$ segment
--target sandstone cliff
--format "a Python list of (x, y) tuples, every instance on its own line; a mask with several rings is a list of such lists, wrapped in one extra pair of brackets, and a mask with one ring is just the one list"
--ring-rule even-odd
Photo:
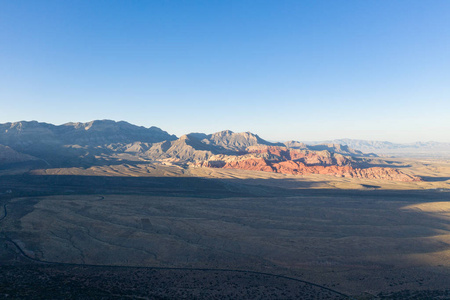
[(208, 160), (199, 162), (196, 164), (203, 167), (235, 169), (272, 172), (286, 174), (298, 175), (321, 174), (341, 177), (371, 179), (380, 179), (398, 181), (417, 181), (421, 180), (419, 177), (408, 175), (396, 169), (379, 167), (370, 167), (366, 168), (358, 167), (358, 162), (351, 158), (339, 154), (331, 153), (326, 151), (292, 150), (284, 147), (266, 146), (260, 146), (256, 147), (248, 147), (246, 155), (237, 155), (233, 156), (219, 155), (211, 156)]

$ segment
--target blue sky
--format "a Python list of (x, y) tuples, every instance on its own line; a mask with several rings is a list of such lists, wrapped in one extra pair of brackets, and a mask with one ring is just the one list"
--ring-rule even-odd
[(214, 132), (226, 129), (237, 131), (252, 131), (269, 140), (319, 140), (339, 138), (353, 138), (406, 142), (434, 140), (450, 143), (450, 1), (351, 1), (347, 0), (319, 1), (82, 1), (0, 1), (0, 123), (22, 120), (35, 120), (59, 124), (71, 121), (89, 121), (95, 119), (124, 120), (142, 126), (156, 126), (178, 135), (190, 132)]

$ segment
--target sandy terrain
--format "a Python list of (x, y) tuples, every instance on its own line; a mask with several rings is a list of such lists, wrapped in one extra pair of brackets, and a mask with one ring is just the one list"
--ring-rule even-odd
[(204, 168), (182, 168), (175, 166), (133, 165), (101, 166), (84, 169), (79, 168), (38, 170), (31, 175), (14, 175), (1, 177), (0, 188), (5, 191), (8, 186), (13, 190), (11, 195), (3, 194), (1, 200), (7, 212), (1, 216), (1, 239), (4, 245), (0, 253), (0, 260), (7, 263), (25, 261), (24, 255), (40, 261), (114, 266), (204, 268), (260, 272), (300, 279), (349, 295), (357, 296), (404, 295), (408, 290), (418, 293), (445, 295), (450, 279), (450, 164), (445, 161), (428, 161), (399, 160), (395, 162), (406, 171), (424, 177), (422, 182), (399, 182), (342, 178), (324, 175), (298, 176), (253, 171)]
[(441, 193), (446, 201), (423, 203), (419, 195), (411, 192), (410, 197), (382, 194), (369, 196), (322, 193), (315, 195), (288, 197), (228, 198), (226, 199), (108, 195), (103, 199), (100, 195), (57, 196), (15, 199), (9, 205), (14, 222), (5, 222), (4, 229), (9, 237), (19, 244), (29, 256), (46, 261), (110, 265), (226, 268), (259, 271), (293, 276), (334, 288), (349, 294), (372, 293), (410, 289), (439, 289), (444, 287), (450, 275), (449, 253), (450, 231), (448, 221), (449, 193)]
[(210, 178), (235, 179), (245, 179), (254, 180), (258, 184), (262, 184), (261, 180), (270, 179), (280, 179), (273, 182), (282, 186), (288, 186), (292, 188), (323, 188), (327, 189), (331, 188), (344, 189), (369, 189), (406, 190), (439, 189), (450, 189), (450, 161), (442, 160), (430, 160), (397, 159), (393, 160), (388, 160), (393, 167), (401, 169), (404, 173), (419, 176), (424, 180), (417, 182), (400, 182), (384, 180), (375, 180), (352, 178), (342, 178), (326, 175), (313, 175), (305, 176), (281, 174), (266, 172), (239, 170), (233, 170), (209, 168), (191, 168), (189, 173), (195, 176)]
[[(408, 174), (419, 176), (424, 180), (417, 182), (403, 182), (384, 180), (376, 180), (353, 178), (343, 178), (327, 175), (292, 175), (258, 171), (238, 170), (198, 167), (190, 166), (192, 167), (184, 168), (174, 165), (170, 166), (168, 165), (138, 164), (132, 165), (128, 164), (118, 165), (95, 166), (89, 168), (41, 169), (32, 171), (32, 174), (41, 175), (74, 175), (97, 176), (131, 176), (135, 177), (158, 176), (187, 176), (222, 179), (244, 179), (250, 181), (255, 181), (256, 184), (263, 184), (257, 180), (276, 179), (280, 179), (272, 182), (266, 182), (271, 184), (275, 181), (276, 185), (303, 188), (315, 188), (360, 189), (367, 189), (374, 188), (396, 190), (445, 189), (450, 189), (450, 161), (446, 160), (420, 159), (421, 160), (407, 159), (384, 159), (380, 161), (390, 167), (397, 168)], [(375, 164), (380, 159), (374, 159)]]

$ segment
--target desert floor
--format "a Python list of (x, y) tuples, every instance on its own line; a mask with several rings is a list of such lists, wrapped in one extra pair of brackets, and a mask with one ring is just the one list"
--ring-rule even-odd
[[(425, 297), (448, 295), (450, 278), (450, 163), (446, 161), (405, 159), (392, 161), (392, 165), (422, 177), (424, 181), (407, 183), (376, 180), (359, 180), (326, 176), (293, 176), (262, 172), (149, 165), (122, 165), (64, 169), (37, 170), (23, 175), (2, 175), (0, 182), (1, 191), (12, 190), (0, 195), (4, 210), (0, 216), (2, 246), (0, 253), (3, 269), (0, 285), (12, 294), (19, 293), (8, 280), (24, 270), (31, 274), (54, 274), (74, 278), (71, 282), (86, 282), (94, 296), (102, 296), (106, 288), (97, 283), (99, 276), (133, 278), (153, 278), (152, 294), (138, 294), (144, 297), (209, 298), (305, 298), (356, 297), (393, 297), (410, 293)], [(152, 269), (158, 276), (146, 269), (121, 269), (116, 266), (133, 267), (179, 268), (174, 270)], [(139, 289), (130, 289), (124, 279), (123, 283), (134, 296)], [(101, 265), (103, 269), (89, 270), (91, 265)], [(120, 291), (105, 296), (121, 296)], [(109, 266), (119, 268), (115, 274)]]

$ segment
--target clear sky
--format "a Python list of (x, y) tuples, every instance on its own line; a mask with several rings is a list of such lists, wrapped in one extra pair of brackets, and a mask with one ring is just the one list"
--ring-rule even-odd
[(319, 140), (341, 138), (352, 138), (406, 142), (431, 140), (450, 142), (450, 1), (382, 1), (376, 0), (282, 1), (216, 0), (194, 1), (44, 1), (0, 0), (0, 122), (32, 120), (61, 124), (70, 121), (89, 121), (95, 119), (123, 120), (146, 127), (154, 125), (176, 135), (192, 132), (210, 133), (226, 129), (238, 132), (251, 131), (268, 140)]

